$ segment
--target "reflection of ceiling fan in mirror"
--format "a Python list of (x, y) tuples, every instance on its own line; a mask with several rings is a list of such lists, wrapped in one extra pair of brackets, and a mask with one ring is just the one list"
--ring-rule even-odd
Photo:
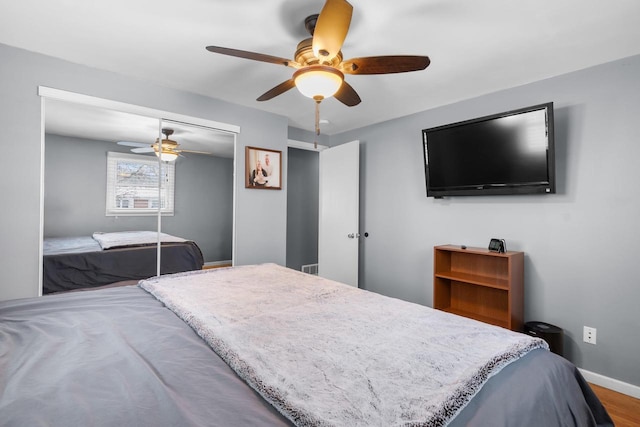
[(121, 141), (118, 142), (119, 145), (134, 147), (130, 150), (135, 153), (150, 153), (154, 152), (158, 156), (164, 161), (174, 161), (182, 153), (187, 153), (211, 155), (213, 154), (209, 152), (199, 151), (179, 149), (180, 144), (168, 138), (174, 133), (174, 130), (169, 128), (163, 128), (162, 133), (166, 136), (159, 145), (158, 138), (154, 144), (149, 144), (133, 142)]

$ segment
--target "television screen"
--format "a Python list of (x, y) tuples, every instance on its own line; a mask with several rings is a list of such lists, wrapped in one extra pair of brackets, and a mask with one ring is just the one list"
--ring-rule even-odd
[(461, 195), (520, 194), (555, 193), (554, 147), (553, 128), (553, 103), (549, 103), (423, 130), (423, 141), (427, 190), (427, 196), (439, 197)]

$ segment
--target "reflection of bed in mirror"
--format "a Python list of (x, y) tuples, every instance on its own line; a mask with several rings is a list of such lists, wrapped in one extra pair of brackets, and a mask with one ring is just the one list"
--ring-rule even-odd
[[(95, 233), (91, 236), (45, 238), (43, 245), (43, 294), (104, 286), (120, 282), (135, 281), (155, 276), (157, 272), (157, 253), (158, 233), (149, 231), (134, 231), (136, 232)], [(160, 232), (161, 242), (161, 275), (201, 269), (204, 263), (202, 252), (195, 242)]]

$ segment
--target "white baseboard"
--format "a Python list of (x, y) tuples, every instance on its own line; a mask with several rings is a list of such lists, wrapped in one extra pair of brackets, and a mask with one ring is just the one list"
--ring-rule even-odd
[(232, 265), (232, 260), (227, 260), (225, 261), (219, 261), (209, 262), (205, 262), (203, 268), (217, 267), (224, 266)]
[(592, 372), (579, 368), (579, 370), (585, 379), (589, 382), (635, 398), (640, 399), (640, 387), (632, 384), (627, 383)]

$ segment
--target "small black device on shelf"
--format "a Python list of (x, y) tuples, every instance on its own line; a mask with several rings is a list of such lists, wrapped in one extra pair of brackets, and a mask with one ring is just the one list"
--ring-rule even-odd
[(490, 241), (488, 249), (491, 251), (493, 251), (501, 253), (505, 253), (506, 251), (506, 244), (504, 239), (498, 239), (492, 238)]

